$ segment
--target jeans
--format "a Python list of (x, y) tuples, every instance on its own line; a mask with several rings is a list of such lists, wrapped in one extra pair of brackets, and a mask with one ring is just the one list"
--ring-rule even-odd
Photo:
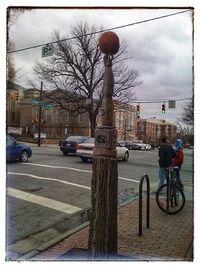
[(183, 186), (183, 185), (180, 178), (180, 171), (181, 167), (177, 167), (173, 170), (175, 170), (177, 178), (176, 177), (177, 183), (177, 184), (181, 189)]
[(164, 168), (160, 167), (159, 170), (159, 184), (158, 188), (160, 188), (163, 184), (164, 186), (164, 184), (166, 180), (167, 174), (166, 168)]

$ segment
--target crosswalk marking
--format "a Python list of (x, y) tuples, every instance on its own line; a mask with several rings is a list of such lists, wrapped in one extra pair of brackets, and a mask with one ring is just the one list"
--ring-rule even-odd
[(8, 174), (14, 175), (27, 176), (31, 177), (31, 178), (44, 180), (55, 181), (61, 183), (70, 185), (82, 188), (89, 190), (91, 190), (91, 188), (86, 186), (74, 183), (59, 179), (48, 177), (44, 177), (31, 174), (27, 173), (20, 173), (12, 172), (8, 172)]
[(64, 213), (71, 214), (82, 210), (81, 208), (74, 206), (58, 201), (54, 200), (44, 197), (40, 196), (30, 193), (19, 190), (9, 187), (7, 189), (7, 195), (12, 197), (27, 201), (32, 203), (47, 207), (48, 208), (56, 210)]

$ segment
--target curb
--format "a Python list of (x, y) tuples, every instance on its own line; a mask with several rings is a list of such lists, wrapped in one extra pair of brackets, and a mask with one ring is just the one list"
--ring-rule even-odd
[(86, 222), (64, 233), (59, 235), (46, 243), (43, 245), (39, 247), (35, 250), (33, 250), (25, 254), (21, 257), (16, 260), (26, 260), (30, 259), (35, 256), (39, 253), (45, 250), (55, 244), (59, 242), (60, 242), (67, 237), (68, 237), (76, 232), (80, 231), (81, 230), (89, 225), (89, 221)]

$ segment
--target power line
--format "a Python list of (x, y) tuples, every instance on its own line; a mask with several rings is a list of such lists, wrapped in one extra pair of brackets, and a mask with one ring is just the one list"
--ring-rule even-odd
[(131, 26), (140, 24), (156, 20), (166, 18), (172, 16), (178, 15), (183, 13), (191, 11), (191, 9), (187, 9), (179, 12), (169, 14), (144, 20), (123, 25), (98, 31), (82, 35), (76, 37), (72, 37), (66, 38), (58, 41), (48, 42), (50, 43), (45, 43), (29, 47), (24, 48), (11, 51), (6, 52), (9, 53), (14, 53), (19, 52), (36, 48), (41, 47), (48, 44), (52, 44), (59, 43), (65, 41), (74, 39), (79, 38), (84, 36), (88, 36), (88, 35), (101, 33), (107, 31), (109, 31), (119, 29), (126, 27), (130, 27)]
[(159, 103), (164, 102), (173, 101), (173, 100), (177, 102), (178, 101), (182, 101), (191, 100), (192, 98), (193, 97), (188, 98), (190, 97), (186, 98), (178, 99), (163, 99), (149, 100), (135, 100), (130, 102), (133, 103)]

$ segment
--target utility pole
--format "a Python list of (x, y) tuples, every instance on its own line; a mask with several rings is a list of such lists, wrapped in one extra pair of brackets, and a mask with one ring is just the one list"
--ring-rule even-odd
[[(42, 110), (42, 106), (40, 101), (40, 103), (39, 108), (39, 114), (38, 129), (38, 146), (42, 145), (41, 144), (41, 120)], [(40, 100), (41, 102), (42, 100), (43, 83), (43, 81), (41, 81), (40, 94)]]
[(114, 121), (113, 102), (112, 98), (114, 87), (114, 78), (112, 70), (112, 63), (113, 55), (119, 50), (119, 40), (117, 35), (112, 32), (106, 32), (101, 35), (99, 42), (100, 48), (104, 54), (104, 64), (105, 68), (103, 90), (102, 113), (102, 126), (97, 127), (95, 131), (95, 143), (93, 167), (92, 183), (91, 194), (92, 210), (90, 218), (90, 225), (88, 246), (92, 259), (106, 259), (117, 256), (117, 205), (118, 183), (118, 175), (116, 151), (117, 133), (116, 127), (114, 125)]

